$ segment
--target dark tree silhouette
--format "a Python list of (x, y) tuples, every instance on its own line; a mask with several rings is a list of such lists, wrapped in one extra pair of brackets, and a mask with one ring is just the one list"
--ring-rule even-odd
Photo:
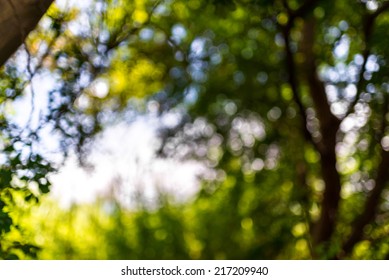
[(0, 3), (0, 63), (2, 66), (24, 41), (28, 34), (34, 29), (41, 18), (45, 13), (53, 1), (54, 0), (2, 0)]

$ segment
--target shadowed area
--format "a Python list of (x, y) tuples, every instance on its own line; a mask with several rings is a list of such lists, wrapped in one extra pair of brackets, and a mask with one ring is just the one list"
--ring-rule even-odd
[(54, 0), (1, 0), (0, 5), (0, 66), (4, 64), (23, 42), (28, 35), (36, 26), (51, 4)]

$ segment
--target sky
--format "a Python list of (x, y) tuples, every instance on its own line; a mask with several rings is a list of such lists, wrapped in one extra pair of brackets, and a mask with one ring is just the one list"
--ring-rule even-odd
[[(135, 205), (133, 198), (141, 193), (146, 202), (153, 204), (156, 200), (159, 192), (166, 192), (170, 194), (178, 201), (184, 201), (192, 197), (197, 191), (199, 187), (201, 174), (205, 173), (205, 167), (198, 162), (194, 161), (179, 162), (173, 159), (158, 158), (156, 152), (161, 142), (156, 132), (162, 120), (149, 114), (137, 117), (132, 123), (119, 122), (105, 129), (96, 138), (88, 156), (88, 160), (91, 164), (92, 168), (84, 168), (79, 166), (76, 155), (72, 152), (57, 172), (50, 175), (50, 179), (53, 185), (50, 196), (56, 199), (64, 208), (76, 203), (89, 203), (101, 196), (113, 196), (125, 206), (131, 207)], [(55, 86), (54, 81), (50, 76), (44, 74), (35, 76), (31, 84), (26, 90), (25, 95), (13, 104), (13, 120), (22, 127), (36, 124), (40, 114), (47, 109), (48, 92)], [(59, 138), (49, 130), (43, 132), (43, 140), (40, 148), (45, 156), (58, 163), (63, 160), (62, 155), (58, 152)], [(87, 8), (90, 1), (57, 0), (56, 4), (62, 7), (77, 5), (82, 8)], [(95, 92), (104, 94), (108, 89), (106, 84), (99, 83)], [(176, 117), (172, 114), (167, 114), (164, 121), (174, 122)], [(22, 63), (26, 63), (25, 54), (21, 53), (17, 59)]]
[[(58, 201), (64, 208), (76, 203), (90, 203), (100, 196), (113, 196), (125, 206), (134, 207), (133, 198), (141, 193), (147, 203), (152, 204), (156, 201), (159, 192), (166, 192), (172, 195), (176, 201), (180, 202), (193, 197), (199, 187), (201, 177), (206, 171), (205, 166), (195, 161), (180, 162), (174, 159), (157, 157), (156, 153), (161, 144), (157, 129), (162, 125), (173, 125), (179, 116), (174, 113), (168, 113), (159, 118), (150, 113), (145, 115), (140, 115), (131, 122), (119, 122), (107, 127), (96, 136), (86, 160), (90, 163), (90, 167), (81, 167), (75, 154), (71, 152), (57, 172), (50, 175), (50, 179), (53, 185), (50, 195)], [(37, 75), (31, 85), (38, 94), (32, 99), (31, 90), (27, 88), (26, 95), (14, 102), (13, 107), (14, 113), (12, 119), (23, 128), (30, 120), (32, 125), (47, 108), (47, 93), (54, 85), (53, 80), (48, 76), (41, 76)], [(63, 161), (63, 156), (59, 146), (59, 137), (49, 129), (42, 130), (42, 140), (39, 148), (42, 153), (53, 162), (59, 163)], [(34, 111), (30, 110), (34, 102)]]
[[(58, 200), (61, 206), (68, 207), (75, 203), (90, 203), (100, 196), (113, 196), (125, 206), (134, 207), (133, 198), (140, 193), (148, 203), (152, 204), (156, 201), (159, 192), (166, 192), (172, 195), (177, 202), (184, 201), (193, 197), (199, 188), (200, 179), (206, 171), (205, 166), (195, 160), (182, 162), (175, 159), (158, 157), (156, 153), (161, 144), (158, 134), (158, 129), (161, 123), (174, 123), (177, 116), (173, 114), (165, 114), (162, 119), (149, 114), (137, 117), (131, 122), (119, 122), (106, 128), (96, 136), (86, 160), (91, 164), (86, 167), (80, 167), (77, 156), (71, 152), (57, 172), (50, 175), (50, 180), (53, 184), (50, 196)], [(45, 156), (55, 162), (59, 163), (63, 161), (63, 156), (59, 148), (59, 138), (49, 130), (42, 132), (42, 142), (39, 148)], [(37, 119), (40, 113), (46, 109), (47, 101), (47, 93), (53, 84), (49, 77), (37, 77), (32, 83), (40, 95), (34, 99), (35, 103), (32, 120)], [(31, 91), (27, 90), (26, 95), (13, 104), (14, 115), (13, 120), (22, 127), (26, 125), (31, 116)]]
[(179, 202), (192, 198), (199, 188), (199, 177), (204, 171), (204, 167), (199, 163), (194, 161), (180, 162), (173, 159), (165, 159), (156, 157), (156, 151), (159, 145), (159, 141), (156, 131), (156, 120), (151, 120), (146, 117), (142, 117), (130, 124), (121, 123), (105, 129), (98, 137), (91, 151), (89, 159), (93, 166), (93, 169), (84, 169), (78, 166), (77, 160), (74, 155), (70, 156), (59, 172), (51, 177), (53, 185), (51, 195), (60, 201), (61, 205), (66, 207), (73, 203), (84, 203), (91, 202), (98, 196), (113, 196), (124, 206), (131, 207), (135, 206), (133, 198), (140, 193), (149, 205), (156, 201), (159, 192), (166, 192), (170, 194)]

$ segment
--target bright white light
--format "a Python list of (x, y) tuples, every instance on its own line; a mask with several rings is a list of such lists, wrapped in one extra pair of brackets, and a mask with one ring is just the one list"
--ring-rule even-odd
[(348, 117), (343, 120), (340, 126), (341, 131), (346, 132), (350, 131), (351, 130), (355, 127), (355, 115)]
[(107, 79), (99, 78), (92, 83), (91, 88), (91, 92), (95, 97), (102, 98), (106, 97), (109, 91), (109, 87)]
[(378, 5), (377, 1), (373, 0), (370, 0), (366, 2), (366, 6), (370, 11), (374, 11), (377, 10), (378, 6)]
[[(47, 92), (52, 89), (55, 83), (53, 79), (46, 75), (36, 75), (29, 86), (27, 87), (23, 97), (17, 99), (12, 103), (15, 113), (10, 119), (23, 128), (26, 126), (28, 121), (31, 121), (30, 126), (35, 128), (38, 124), (40, 114), (47, 112), (48, 97)], [(35, 94), (32, 97), (32, 91)]]
[(350, 43), (350, 39), (346, 36), (342, 36), (342, 37), (338, 45), (335, 47), (334, 52), (335, 56), (340, 59), (343, 59), (348, 55), (349, 51)]
[(205, 48), (205, 39), (201, 38), (197, 38), (192, 42), (191, 47), (191, 52), (193, 56), (198, 57), (202, 56), (204, 52)]
[(177, 112), (172, 111), (174, 112), (169, 112), (165, 114), (161, 117), (161, 122), (163, 126), (169, 128), (173, 128), (177, 126), (180, 123), (182, 116), (179, 112), (175, 111)]
[(81, 0), (83, 1), (75, 0), (56, 0), (55, 3), (56, 5), (62, 9), (66, 9), (68, 7), (73, 7), (75, 6), (81, 8), (85, 8), (90, 7), (90, 6), (92, 2), (91, 0)]
[(252, 164), (251, 168), (256, 171), (261, 171), (263, 169), (264, 165), (264, 161), (262, 159), (258, 158), (256, 158), (252, 163)]
[(381, 141), (382, 148), (386, 151), (389, 151), (389, 136), (385, 136)]
[(172, 27), (172, 36), (173, 40), (177, 43), (179, 43), (185, 38), (187, 34), (186, 30), (183, 25), (179, 24), (177, 24)]
[(155, 153), (160, 143), (156, 135), (155, 122), (145, 118), (141, 118), (131, 125), (121, 124), (107, 129), (96, 142), (89, 160), (95, 165), (93, 170), (85, 170), (79, 167), (74, 156), (69, 159), (59, 173), (51, 177), (53, 188), (51, 195), (60, 201), (61, 205), (67, 207), (74, 203), (87, 203), (92, 202), (98, 197), (112, 197), (120, 202), (123, 206), (132, 207), (136, 205), (135, 197), (141, 196), (148, 205), (152, 205), (156, 203), (159, 193), (168, 193), (177, 201), (185, 201), (193, 196), (199, 189), (198, 175), (204, 171), (204, 167), (200, 163), (193, 161), (181, 162), (171, 159), (158, 158)]

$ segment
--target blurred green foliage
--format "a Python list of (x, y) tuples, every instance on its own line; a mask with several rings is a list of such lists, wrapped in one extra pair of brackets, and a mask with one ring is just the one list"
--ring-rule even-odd
[[(52, 7), (43, 22), (28, 39), (23, 50), (2, 70), (0, 84), (2, 158), (0, 172), (0, 258), (87, 259), (231, 259), (388, 258), (388, 206), (385, 158), (389, 149), (388, 118), (387, 24), (389, 19), (386, 1), (348, 1), (184, 0), (92, 0), (87, 9)], [(49, 190), (50, 183), (47, 176), (57, 165), (48, 161), (38, 148), (44, 128), (60, 135), (61, 151), (66, 154), (74, 148), (84, 166), (93, 139), (102, 129), (118, 121), (132, 121), (130, 113), (163, 115), (171, 111), (179, 113), (180, 119), (175, 127), (160, 127), (162, 143), (158, 156), (181, 160), (196, 159), (215, 171), (216, 178), (204, 180), (200, 193), (189, 202), (178, 203), (162, 196), (159, 206), (129, 209), (114, 200), (102, 199), (92, 205), (81, 205), (65, 210), (46, 200), (36, 205)], [(7, 105), (25, 95), (34, 77), (48, 75), (55, 85), (47, 95), (47, 107), (34, 124), (21, 128), (12, 123)], [(313, 230), (323, 216), (325, 190), (332, 188), (324, 174), (328, 165), (340, 181), (339, 202), (328, 216), (334, 220), (334, 227), (326, 239), (315, 241)], [(329, 145), (321, 112), (324, 107), (338, 124)], [(357, 229), (358, 220), (366, 211), (374, 214), (363, 220), (362, 231), (350, 248), (344, 245)], [(319, 107), (315, 98), (321, 93), (311, 89), (316, 82), (325, 88), (324, 101)], [(335, 160), (329, 165), (324, 159), (330, 143)], [(374, 196), (379, 198), (370, 210), (365, 202)], [(377, 182), (384, 187), (376, 194), (372, 194)], [(314, 39), (309, 43), (309, 28), (314, 30)]]
[[(167, 198), (161, 199), (160, 204), (153, 209), (125, 209), (114, 201), (102, 200), (92, 205), (76, 205), (68, 209), (59, 209), (55, 202), (46, 201), (24, 214), (23, 224), (26, 230), (32, 233), (30, 237), (42, 248), (37, 256), (42, 259), (275, 259), (283, 258), (294, 259), (309, 258), (308, 245), (304, 237), (307, 233), (305, 223), (298, 215), (291, 213), (290, 209), (280, 207), (270, 212), (266, 209), (267, 216), (262, 215), (264, 208), (269, 208), (263, 203), (259, 204), (249, 193), (256, 192), (253, 188), (247, 188), (238, 199), (232, 199), (232, 186), (223, 185), (214, 193), (202, 192), (196, 200), (183, 204), (169, 203)], [(235, 208), (242, 208), (238, 212)], [(293, 232), (290, 227), (294, 226)]]

